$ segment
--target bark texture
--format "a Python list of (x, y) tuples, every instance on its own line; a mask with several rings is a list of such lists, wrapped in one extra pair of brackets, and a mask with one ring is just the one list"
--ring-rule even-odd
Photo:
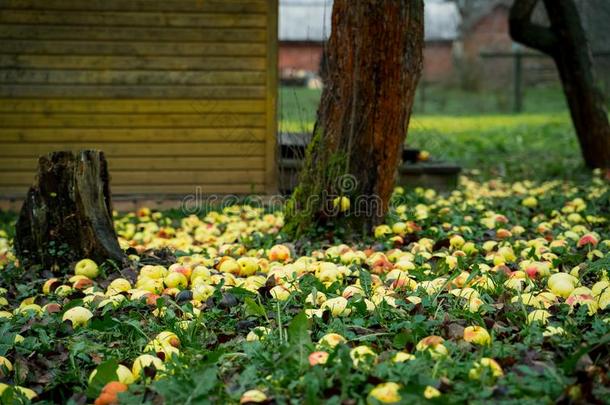
[[(300, 176), (300, 184), (294, 192), (287, 208), (287, 231), (298, 236), (310, 228), (340, 219), (345, 226), (354, 230), (363, 230), (380, 222), (385, 215), (391, 195), (409, 121), (416, 88), (422, 70), (423, 28), (423, 0), (335, 0), (332, 15), (332, 31), (326, 49), (326, 74), (314, 132)], [(349, 197), (352, 203), (348, 212), (333, 208), (332, 200), (341, 195)]]
[(96, 151), (82, 151), (75, 155), (71, 152), (54, 152), (39, 159), (37, 176), (34, 185), (30, 188), (24, 201), (16, 227), (15, 246), (16, 254), (24, 266), (38, 265), (55, 273), (64, 273), (71, 263), (82, 258), (90, 258), (99, 263), (109, 259), (121, 263), (125, 262), (126, 257), (119, 245), (112, 221), (112, 210), (107, 163), (102, 152)]
[(553, 58), (557, 66), (585, 163), (589, 168), (610, 168), (610, 126), (602, 92), (597, 86), (593, 71), (592, 56), (576, 5), (573, 0), (543, 0), (550, 23), (550, 27), (539, 26), (531, 21), (532, 14), (539, 0), (515, 0), (510, 12), (510, 33), (514, 40), (547, 54)]

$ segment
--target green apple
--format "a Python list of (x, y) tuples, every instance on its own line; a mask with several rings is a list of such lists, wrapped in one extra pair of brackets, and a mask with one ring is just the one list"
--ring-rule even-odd
[(163, 281), (168, 288), (175, 288), (182, 289), (188, 287), (188, 280), (184, 274), (177, 272), (171, 272), (165, 276)]
[(82, 275), (90, 279), (96, 278), (99, 274), (99, 268), (97, 264), (93, 260), (89, 259), (81, 259), (75, 266), (75, 275)]

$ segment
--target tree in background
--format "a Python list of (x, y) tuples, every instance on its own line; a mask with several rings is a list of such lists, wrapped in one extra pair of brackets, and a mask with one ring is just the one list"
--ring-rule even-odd
[[(324, 87), (312, 138), (300, 176), (300, 184), (295, 190), (287, 206), (286, 231), (296, 237), (319, 225), (325, 225), (340, 220), (346, 229), (353, 231), (366, 230), (383, 219), (389, 203), (409, 121), (416, 88), (422, 70), (424, 30), (423, 0), (334, 0), (332, 16), (332, 30), (327, 47), (327, 67)], [(347, 206), (348, 197), (351, 203)]]
[(553, 58), (557, 66), (585, 163), (589, 168), (610, 168), (610, 126), (603, 94), (597, 86), (593, 72), (591, 50), (574, 0), (543, 0), (550, 24), (550, 28), (532, 22), (532, 14), (539, 0), (515, 0), (511, 8), (509, 22), (511, 36), (516, 41), (547, 54)]

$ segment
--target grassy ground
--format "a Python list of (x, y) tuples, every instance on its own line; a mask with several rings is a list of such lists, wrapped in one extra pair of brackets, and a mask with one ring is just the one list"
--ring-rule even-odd
[(422, 190), (396, 191), (386, 223), (353, 241), (336, 239), (346, 217), (360, 214), (356, 203), (334, 220), (334, 242), (328, 242), (326, 233), (316, 233), (305, 244), (295, 243), (281, 232), (282, 212), (270, 214), (250, 206), (235, 206), (198, 216), (171, 217), (144, 209), (114, 218), (121, 246), (129, 249), (130, 267), (84, 261), (85, 266), (60, 265), (41, 271), (16, 262), (9, 237), (15, 225), (0, 218), (0, 404), (29, 404), (28, 396), (40, 404), (114, 404), (368, 404), (499, 404), (606, 403), (610, 393), (610, 286), (607, 273), (610, 268), (609, 187), (599, 178), (581, 182), (475, 182), (463, 177), (457, 192), (448, 196)]
[[(441, 90), (437, 88), (427, 89), (425, 113), (421, 112), (421, 97), (417, 101), (406, 142), (410, 146), (428, 150), (434, 159), (454, 161), (469, 170), (476, 169), (485, 177), (504, 176), (515, 179), (536, 178), (580, 178), (584, 172), (577, 140), (567, 112), (563, 96), (558, 88), (529, 89), (524, 100), (524, 114), (503, 113), (501, 97), (489, 92), (482, 94), (471, 94), (453, 90)], [(280, 94), (280, 131), (309, 132), (315, 120), (315, 113), (320, 94), (319, 90), (283, 88)]]

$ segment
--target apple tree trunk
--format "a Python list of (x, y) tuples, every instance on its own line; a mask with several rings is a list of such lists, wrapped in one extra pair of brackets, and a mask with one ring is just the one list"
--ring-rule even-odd
[(558, 69), (571, 116), (578, 138), (585, 164), (591, 168), (610, 169), (610, 126), (603, 94), (597, 86), (593, 70), (591, 50), (576, 6), (573, 0), (543, 0), (550, 23), (550, 27), (545, 27), (531, 22), (531, 16), (539, 0), (515, 0), (509, 18), (511, 35), (514, 40), (545, 53), (553, 58)]
[[(299, 178), (299, 183), (287, 205), (285, 230), (295, 237), (317, 228), (330, 225), (350, 231), (362, 232), (381, 222), (387, 211), (406, 134), (417, 84), (422, 72), (424, 28), (423, 0), (335, 0), (332, 13), (332, 30), (327, 46), (324, 85), (313, 134)], [(345, 204), (332, 204), (338, 197), (347, 197), (351, 203), (348, 210)]]
[(126, 257), (119, 245), (112, 221), (112, 210), (107, 163), (102, 152), (96, 151), (82, 151), (75, 155), (71, 152), (54, 152), (39, 159), (36, 181), (29, 190), (21, 209), (16, 228), (14, 243), (17, 256), (25, 267), (37, 266), (58, 274), (66, 273), (70, 264), (84, 258), (90, 258), (99, 263), (110, 260), (121, 263), (125, 262)]

